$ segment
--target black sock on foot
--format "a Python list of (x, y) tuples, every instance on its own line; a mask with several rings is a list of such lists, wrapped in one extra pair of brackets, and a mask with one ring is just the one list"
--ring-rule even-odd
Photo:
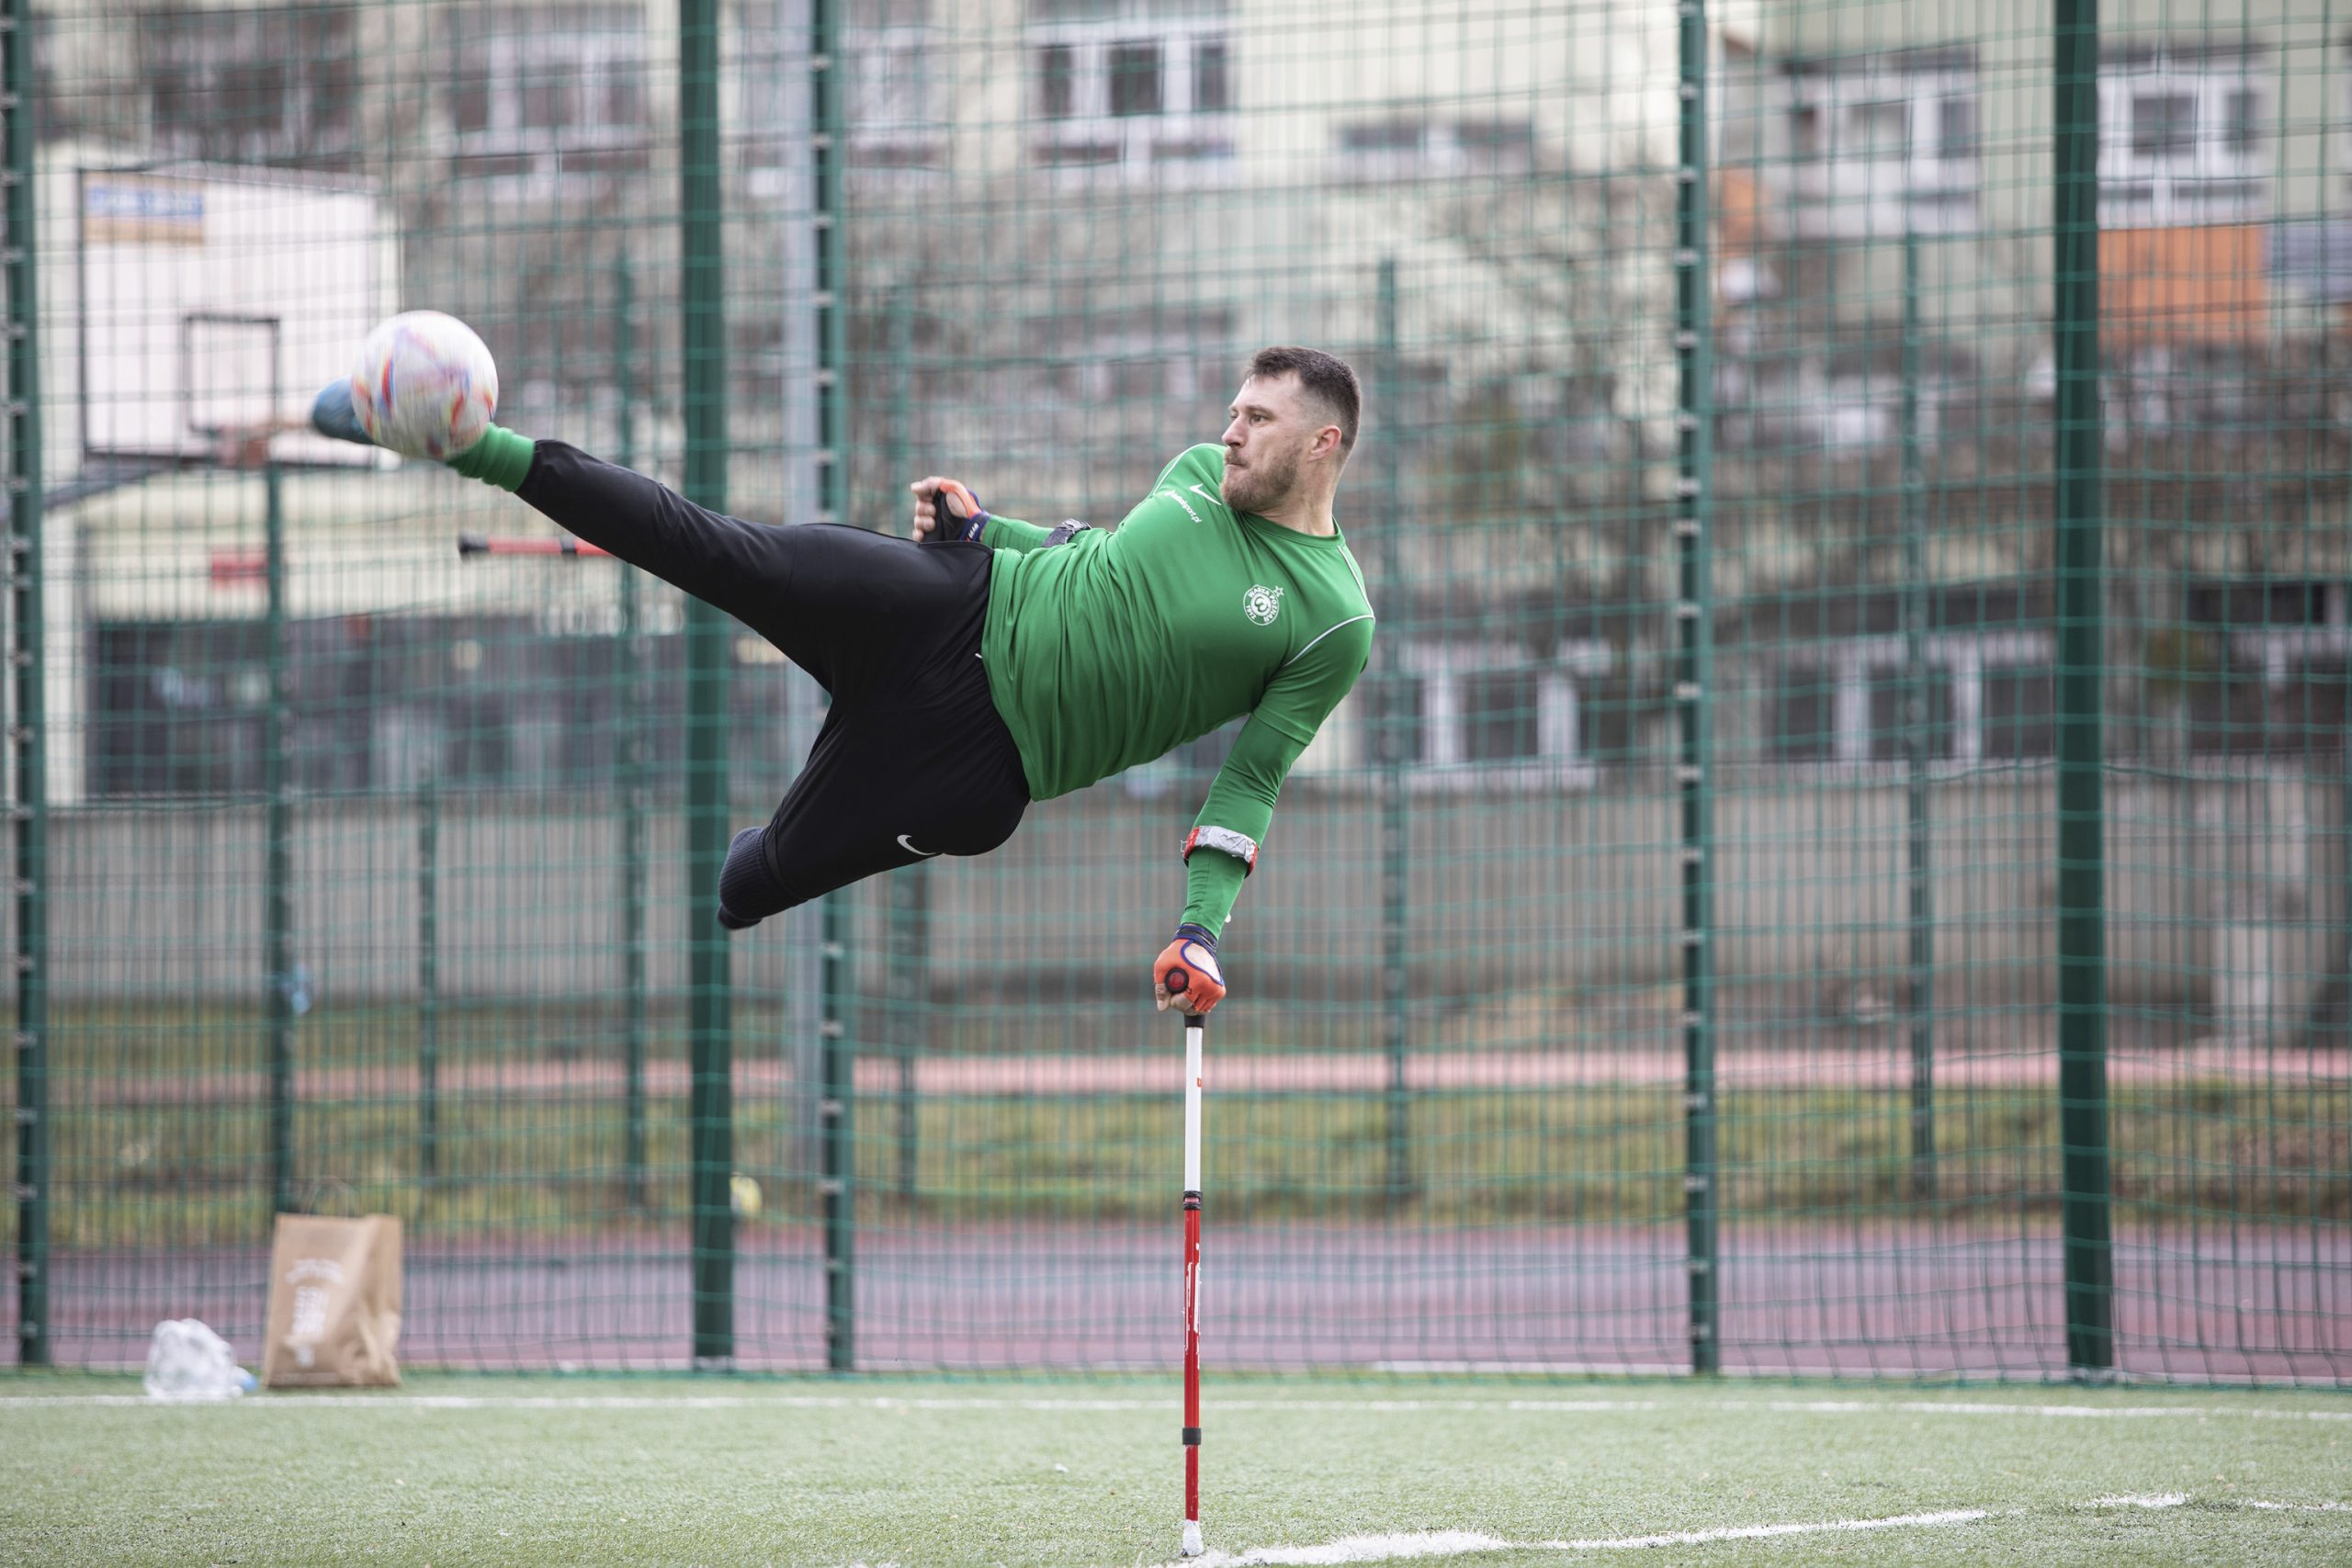
[(747, 929), (785, 908), (784, 892), (769, 864), (766, 851), (766, 828), (754, 826), (739, 831), (731, 841), (720, 874), (718, 918), (720, 924), (730, 931)]

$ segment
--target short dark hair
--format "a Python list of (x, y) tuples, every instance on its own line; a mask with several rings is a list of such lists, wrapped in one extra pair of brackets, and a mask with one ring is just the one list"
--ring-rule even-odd
[(1340, 432), (1343, 457), (1351, 450), (1357, 434), (1362, 406), (1362, 389), (1354, 371), (1342, 360), (1329, 353), (1297, 345), (1278, 345), (1262, 348), (1254, 355), (1248, 370), (1250, 377), (1276, 378), (1296, 374), (1305, 392), (1323, 402), (1333, 415)]

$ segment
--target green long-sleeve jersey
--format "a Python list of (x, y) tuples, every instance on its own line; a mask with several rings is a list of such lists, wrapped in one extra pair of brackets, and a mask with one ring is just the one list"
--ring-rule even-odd
[[(1194, 823), (1261, 843), (1285, 774), (1368, 662), (1374, 620), (1361, 572), (1340, 536), (1311, 536), (1228, 507), (1220, 497), (1224, 449), (1203, 444), (1178, 456), (1114, 532), (1089, 531), (1046, 550), (1046, 530), (1012, 518), (992, 518), (987, 538), (996, 548), (982, 647), (992, 698), (1018, 746), (1032, 798), (1048, 800), (1156, 757), (1241, 715), (1249, 716)], [(1229, 916), (1246, 870), (1233, 854), (1197, 850), (1187, 862), (1185, 919), (1219, 932)]]

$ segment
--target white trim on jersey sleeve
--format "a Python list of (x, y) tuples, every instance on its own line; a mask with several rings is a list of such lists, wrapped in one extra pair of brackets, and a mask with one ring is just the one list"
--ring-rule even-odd
[(1281, 667), (1277, 672), (1301, 659), (1322, 640), (1347, 626), (1361, 621), (1370, 621), (1375, 618), (1370, 612), (1356, 616), (1348, 618), (1333, 625), (1312, 639)]

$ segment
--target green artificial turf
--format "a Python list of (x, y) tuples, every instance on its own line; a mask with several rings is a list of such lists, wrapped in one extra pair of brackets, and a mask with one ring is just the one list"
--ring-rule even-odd
[[(138, 1392), (128, 1379), (28, 1376), (0, 1382), (0, 1562), (31, 1563), (490, 1563), (1068, 1564), (1094, 1568), (1168, 1561), (1177, 1545), (1181, 1471), (1172, 1390), (1158, 1380), (968, 1382), (422, 1378), (381, 1396), (265, 1394), (226, 1408), (87, 1403)], [(1973, 1522), (1669, 1544), (1645, 1560), (1698, 1562), (2341, 1563), (2352, 1561), (2352, 1401), (2324, 1395), (1997, 1390), (1214, 1379), (1207, 1393), (1204, 1505), (1209, 1546), (1228, 1555), (1398, 1532), (1467, 1531), (1521, 1544), (1986, 1509)], [(1523, 1546), (1418, 1560), (1488, 1567), (1623, 1560), (1625, 1549)], [(2186, 1501), (2159, 1507), (2098, 1500), (2172, 1495)]]

